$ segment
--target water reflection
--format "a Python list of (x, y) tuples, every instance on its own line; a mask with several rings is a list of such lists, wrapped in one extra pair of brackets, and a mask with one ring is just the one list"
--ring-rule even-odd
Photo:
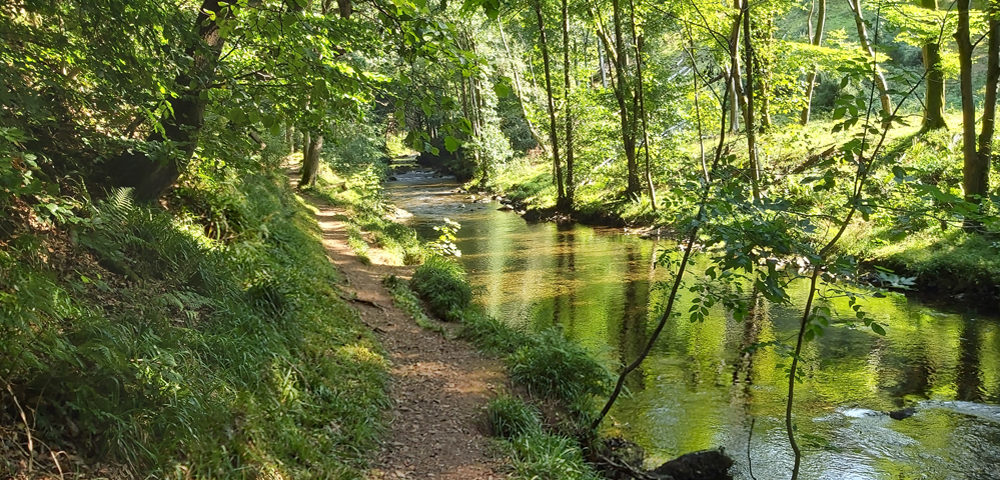
[[(888, 327), (884, 337), (848, 325), (854, 314), (844, 297), (827, 299), (837, 325), (803, 349), (803, 382), (797, 386), (795, 413), (799, 440), (805, 451), (803, 479), (991, 479), (1000, 471), (1000, 333), (997, 320), (935, 310), (896, 296), (865, 301), (869, 315)], [(677, 249), (668, 242), (655, 242), (588, 227), (527, 224), (514, 213), (498, 211), (494, 203), (477, 203), (466, 195), (449, 193), (456, 186), (446, 181), (430, 185), (407, 180), (389, 185), (395, 203), (413, 213), (412, 225), (429, 236), (445, 216), (462, 223), (458, 244), (471, 280), (480, 290), (479, 299), (491, 314), (518, 327), (540, 329), (556, 324), (614, 371), (635, 358), (642, 350), (665, 302), (667, 273), (653, 267), (657, 249)], [(786, 359), (772, 348), (747, 349), (764, 342), (787, 341), (795, 335), (801, 308), (770, 304), (751, 292), (751, 310), (742, 322), (717, 306), (704, 322), (692, 323), (685, 317), (670, 319), (645, 365), (627, 379), (629, 393), (612, 412), (608, 426), (647, 447), (655, 463), (689, 451), (722, 445), (737, 458), (736, 478), (750, 478), (746, 452), (751, 418), (756, 419), (750, 453), (757, 479), (787, 478), (791, 455), (782, 420), (787, 384)], [(898, 422), (882, 413), (905, 405), (918, 407), (915, 416)], [(805, 284), (793, 284), (790, 295), (800, 303), (808, 291)], [(678, 299), (677, 312), (688, 312), (692, 298), (685, 293)], [(691, 274), (701, 273), (696, 263)]]

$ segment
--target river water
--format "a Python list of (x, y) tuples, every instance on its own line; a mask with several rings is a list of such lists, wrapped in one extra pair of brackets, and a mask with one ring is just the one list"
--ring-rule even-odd
[[(958, 300), (953, 311), (933, 308), (898, 295), (864, 300), (865, 309), (886, 327), (887, 335), (879, 336), (866, 329), (835, 326), (804, 348), (804, 381), (798, 385), (794, 412), (798, 439), (804, 453), (801, 479), (1000, 479), (1000, 320), (962, 311)], [(478, 203), (467, 194), (455, 193), (457, 182), (414, 171), (386, 185), (391, 201), (414, 216), (405, 220), (426, 238), (437, 237), (432, 228), (447, 217), (460, 223), (457, 245), (479, 300), (490, 314), (523, 329), (537, 330), (556, 325), (614, 371), (640, 352), (660, 313), (667, 290), (661, 285), (670, 275), (653, 265), (658, 251), (677, 248), (674, 242), (639, 238), (617, 230), (546, 223), (531, 224), (494, 202)], [(671, 319), (643, 367), (626, 382), (630, 394), (620, 399), (604, 427), (644, 446), (652, 465), (691, 451), (721, 446), (735, 459), (734, 478), (766, 480), (788, 478), (792, 459), (783, 424), (787, 382), (786, 359), (768, 347), (743, 355), (745, 347), (761, 342), (793, 340), (801, 310), (761, 302), (749, 320), (739, 321), (718, 307), (704, 322), (692, 323), (685, 317)], [(836, 320), (855, 316), (844, 299), (828, 301)], [(905, 406), (916, 407), (914, 416), (897, 421), (882, 413)], [(801, 306), (808, 288), (804, 282), (793, 284), (791, 295)], [(688, 312), (692, 295), (681, 296), (676, 311)], [(692, 273), (697, 274), (701, 268), (696, 261)]]

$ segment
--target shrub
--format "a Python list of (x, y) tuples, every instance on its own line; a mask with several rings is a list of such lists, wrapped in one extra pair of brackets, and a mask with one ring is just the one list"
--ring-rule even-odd
[(491, 399), (487, 407), (487, 414), (489, 425), (494, 436), (505, 438), (513, 438), (528, 434), (533, 434), (541, 431), (541, 414), (537, 409), (515, 396), (504, 394)]
[(512, 380), (525, 386), (532, 393), (559, 400), (568, 406), (579, 406), (588, 396), (606, 394), (611, 381), (609, 372), (589, 356), (582, 348), (568, 340), (557, 329), (549, 329), (541, 333), (531, 342), (519, 348), (506, 359)]
[(529, 342), (531, 338), (525, 333), (517, 330), (495, 318), (476, 310), (465, 311), (463, 318), (464, 327), (461, 336), (471, 341), (480, 349), (489, 352), (506, 355), (515, 351)]
[(465, 279), (465, 273), (462, 267), (456, 263), (441, 257), (429, 257), (424, 264), (417, 268), (413, 276), (411, 284), (413, 288), (428, 304), (432, 313), (445, 320), (456, 321), (462, 319), (462, 312), (470, 305), (472, 298), (472, 290)]
[(599, 478), (584, 460), (581, 449), (573, 440), (565, 437), (538, 432), (533, 434), (520, 436), (512, 440), (509, 445), (514, 472), (514, 478), (538, 480), (595, 480)]

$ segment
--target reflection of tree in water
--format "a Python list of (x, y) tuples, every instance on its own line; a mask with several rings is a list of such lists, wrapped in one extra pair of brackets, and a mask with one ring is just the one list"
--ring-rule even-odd
[[(627, 365), (636, 359), (645, 347), (647, 340), (647, 322), (649, 291), (650, 285), (649, 281), (640, 279), (642, 260), (633, 243), (625, 243), (626, 273), (625, 277), (623, 301), (624, 305), (621, 324), (619, 352), (621, 365)], [(644, 375), (644, 370), (641, 366), (627, 376), (625, 385), (631, 390), (638, 391), (645, 388)]]
[(966, 401), (981, 402), (983, 398), (982, 379), (980, 375), (981, 362), (979, 349), (980, 345), (980, 330), (975, 321), (971, 320), (966, 323), (959, 342), (959, 360), (956, 377), (957, 389), (957, 399)]
[[(572, 285), (576, 277), (575, 240), (574, 225), (557, 224), (556, 247), (556, 278), (567, 284)], [(553, 300), (553, 323), (562, 325), (567, 328), (571, 328), (576, 315), (576, 289), (571, 287), (564, 291), (556, 291)]]
[(764, 297), (755, 286), (748, 301), (749, 305), (747, 314), (743, 320), (743, 326), (739, 349), (739, 356), (734, 365), (732, 380), (734, 386), (742, 384), (743, 388), (730, 390), (737, 396), (742, 397), (745, 407), (749, 407), (751, 392), (751, 386), (753, 382), (753, 365), (756, 352), (752, 347), (758, 343), (763, 324), (769, 320), (769, 305)]

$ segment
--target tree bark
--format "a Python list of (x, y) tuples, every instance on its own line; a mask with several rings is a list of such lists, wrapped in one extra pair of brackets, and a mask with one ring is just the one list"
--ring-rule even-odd
[(566, 152), (566, 178), (565, 193), (557, 207), (563, 211), (572, 211), (575, 189), (574, 182), (574, 158), (572, 101), (571, 97), (572, 91), (570, 53), (568, 0), (562, 0), (562, 28), (564, 75), (565, 130)]
[(854, 18), (859, 38), (859, 42), (864, 49), (875, 64), (875, 82), (880, 94), (880, 101), (882, 110), (888, 115), (893, 111), (887, 83), (878, 65), (875, 51), (869, 38), (862, 14), (862, 9), (860, 0), (848, 0), (849, 6), (854, 14)]
[[(942, 66), (942, 59), (940, 51), (940, 45), (933, 41), (925, 44), (922, 48), (922, 55), (925, 71), (925, 100), (922, 130), (927, 131), (948, 127), (944, 117), (945, 95), (945, 78)], [(938, 10), (937, 0), (921, 0), (921, 6), (931, 10)]]
[(221, 34), (218, 20), (232, 18), (232, 5), (220, 6), (221, 0), (203, 0), (194, 24), (197, 40), (186, 48), (185, 54), (192, 59), (190, 68), (177, 76), (174, 83), (181, 89), (177, 96), (169, 100), (172, 115), (167, 115), (161, 119), (163, 134), (155, 133), (146, 139), (151, 142), (171, 142), (178, 150), (164, 159), (151, 158), (148, 154), (134, 150), (124, 154), (113, 161), (118, 182), (121, 186), (132, 187), (138, 200), (150, 202), (156, 199), (176, 182), (182, 168), (194, 154), (204, 122), (204, 117), (208, 97), (204, 94), (214, 81), (218, 63), (225, 40)]
[(748, 165), (750, 172), (753, 200), (758, 202), (761, 198), (760, 191), (760, 172), (756, 144), (756, 136), (754, 112), (754, 70), (751, 66), (754, 53), (751, 37), (751, 21), (749, 13), (749, 1), (744, 0), (742, 5), (743, 37), (747, 68), (746, 73), (746, 98), (745, 119), (748, 153)]
[(650, 147), (649, 143), (647, 114), (644, 101), (643, 58), (642, 59), (643, 36), (637, 34), (637, 30), (635, 16), (635, 5), (634, 0), (630, 0), (630, 21), (632, 37), (635, 41), (634, 45), (635, 53), (637, 94), (639, 103), (638, 113), (641, 120), (641, 127), (645, 157), (645, 166), (644, 170), (645, 180), (647, 184), (647, 191), (650, 201), (651, 210), (655, 212), (657, 210), (655, 189), (651, 174)]
[[(807, 77), (806, 82), (805, 105), (800, 115), (800, 125), (807, 125), (811, 114), (811, 101), (814, 93), (818, 71), (818, 66), (814, 66)], [(814, 5), (818, 5), (816, 14), (817, 18), (816, 26), (812, 33), (811, 40), (812, 45), (819, 47), (821, 45), (826, 19), (826, 0), (815, 0)], [(810, 20), (810, 29), (812, 29), (811, 18)]]
[(741, 108), (745, 111), (746, 101), (742, 86), (742, 77), (740, 53), (741, 28), (744, 11), (741, 0), (733, 0), (733, 7), (738, 13), (731, 26), (729, 41), (730, 54), (729, 81), (727, 85), (732, 100), (729, 104), (729, 133), (738, 133), (739, 119)]
[(310, 133), (307, 132), (305, 136), (305, 146), (303, 153), (302, 175), (299, 184), (300, 189), (312, 187), (315, 183), (320, 162), (322, 148), (324, 140), (322, 135)]
[(553, 95), (551, 76), (550, 60), (544, 25), (544, 21), (541, 8), (540, 0), (534, 0), (533, 5), (538, 25), (540, 38), (540, 46), (543, 57), (544, 71), (547, 101), (547, 107), (550, 121), (549, 132), (553, 157), (554, 175), (557, 188), (557, 201), (564, 201), (565, 194), (561, 170), (560, 159), (558, 145), (557, 128)]
[[(612, 0), (616, 58), (616, 71), (617, 79), (616, 98), (619, 104), (623, 145), (625, 152), (627, 165), (627, 184), (625, 194), (629, 199), (638, 199), (641, 191), (641, 184), (639, 180), (636, 156), (635, 114), (638, 104), (638, 98), (631, 92), (627, 71), (627, 53), (622, 28), (622, 16), (620, 0)], [(631, 96), (632, 107), (628, 103)]]
[[(976, 142), (977, 136), (975, 128), (976, 124), (976, 114), (972, 84), (972, 59), (973, 47), (971, 41), (969, 13), (970, 0), (957, 0), (958, 22), (955, 38), (958, 46), (960, 69), (960, 86), (963, 117), (963, 184), (966, 200), (975, 201), (974, 196), (977, 192), (981, 176), (979, 165), (979, 159)], [(973, 226), (966, 222), (967, 227)]]

